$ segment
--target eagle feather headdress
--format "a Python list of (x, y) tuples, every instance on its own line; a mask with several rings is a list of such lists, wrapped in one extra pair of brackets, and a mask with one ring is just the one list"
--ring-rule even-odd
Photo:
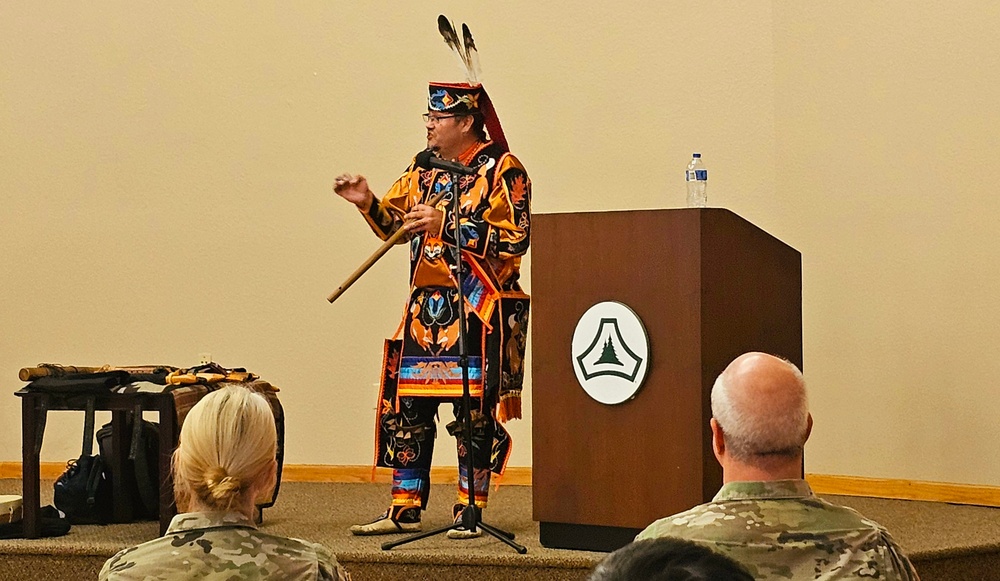
[(475, 43), (469, 28), (464, 22), (462, 26), (462, 37), (460, 38), (452, 21), (442, 14), (438, 16), (438, 28), (445, 42), (458, 58), (468, 83), (473, 86), (480, 86), (480, 73), (479, 58)]
[(438, 18), (438, 29), (446, 43), (458, 59), (467, 83), (431, 83), (428, 104), (429, 110), (462, 112), (481, 115), (490, 139), (499, 145), (505, 152), (509, 150), (502, 128), (492, 103), (480, 80), (481, 74), (477, 48), (469, 27), (463, 23), (461, 38), (452, 21), (441, 14)]

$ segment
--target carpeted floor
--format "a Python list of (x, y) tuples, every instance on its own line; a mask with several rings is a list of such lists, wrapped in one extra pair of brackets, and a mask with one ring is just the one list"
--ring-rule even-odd
[[(581, 580), (604, 554), (543, 548), (538, 541), (538, 526), (531, 518), (531, 487), (503, 486), (491, 494), (491, 506), (484, 514), (486, 522), (514, 533), (529, 552), (522, 556), (490, 536), (467, 541), (453, 541), (441, 534), (382, 552), (380, 544), (391, 537), (353, 537), (346, 528), (351, 524), (371, 520), (386, 507), (388, 491), (384, 484), (300, 483), (283, 483), (277, 504), (264, 512), (264, 528), (270, 532), (320, 542), (331, 548), (357, 581), (372, 579), (470, 579), (473, 572), (477, 581), (512, 579)], [(924, 581), (939, 579), (1000, 579), (1000, 509), (922, 502), (850, 497), (826, 497), (831, 501), (853, 507), (887, 527), (913, 560)], [(0, 579), (93, 579), (105, 559), (122, 548), (142, 542), (158, 535), (156, 522), (104, 526), (76, 525), (66, 537), (31, 540), (0, 540)], [(424, 516), (424, 528), (448, 524), (454, 492), (453, 486), (434, 485), (431, 497), (431, 507)], [(20, 480), (0, 480), (0, 494), (20, 494)], [(43, 484), (43, 504), (51, 503), (51, 481)]]

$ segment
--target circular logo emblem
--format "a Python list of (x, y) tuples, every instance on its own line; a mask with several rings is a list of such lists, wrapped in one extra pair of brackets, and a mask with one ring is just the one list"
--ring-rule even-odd
[(633, 398), (643, 383), (648, 370), (649, 348), (648, 336), (640, 319), (629, 307), (619, 302), (608, 301), (593, 305), (582, 316), (576, 326), (572, 341), (572, 363), (578, 381), (586, 393), (598, 402), (606, 404), (618, 404)]

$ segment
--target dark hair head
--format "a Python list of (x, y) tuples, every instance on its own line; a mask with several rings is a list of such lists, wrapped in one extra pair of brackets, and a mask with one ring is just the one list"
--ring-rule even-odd
[(731, 559), (702, 546), (686, 540), (665, 537), (634, 542), (615, 551), (598, 564), (588, 579), (590, 581), (754, 581), (752, 576), (741, 566)]
[(488, 141), (483, 115), (479, 112), (469, 114), (473, 121), (471, 129), (474, 137), (481, 142), (485, 142)]

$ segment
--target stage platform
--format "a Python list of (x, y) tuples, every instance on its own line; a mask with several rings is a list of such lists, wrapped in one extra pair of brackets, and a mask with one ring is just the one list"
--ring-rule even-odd
[[(384, 551), (380, 548), (382, 541), (398, 537), (353, 537), (347, 530), (350, 524), (370, 520), (387, 507), (388, 485), (379, 484), (283, 482), (276, 506), (265, 511), (264, 529), (272, 533), (303, 538), (327, 545), (351, 573), (355, 581), (384, 580), (484, 581), (522, 579), (549, 581), (577, 581), (585, 579), (589, 571), (605, 554), (543, 548), (538, 541), (538, 524), (531, 520), (531, 487), (506, 485), (491, 493), (490, 508), (485, 511), (486, 522), (513, 532), (528, 551), (523, 556), (489, 536), (467, 541), (448, 540), (443, 534)], [(853, 507), (886, 526), (909, 554), (924, 581), (1000, 580), (1000, 509), (914, 501), (903, 501), (827, 495), (828, 500)], [(94, 580), (104, 561), (119, 550), (157, 536), (155, 521), (122, 525), (78, 525), (63, 537), (32, 540), (0, 540), (0, 580)], [(425, 529), (449, 523), (454, 486), (434, 485), (424, 521)], [(0, 494), (20, 494), (20, 480), (0, 479)], [(42, 504), (51, 503), (52, 482), (43, 482)]]

